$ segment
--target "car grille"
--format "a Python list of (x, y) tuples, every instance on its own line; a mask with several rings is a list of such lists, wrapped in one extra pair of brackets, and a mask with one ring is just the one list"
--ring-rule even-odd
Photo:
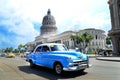
[(87, 64), (89, 62), (86, 60), (82, 61), (79, 61), (73, 62), (73, 66), (77, 66), (83, 64)]
[(77, 61), (72, 63), (77, 63), (80, 64), (78, 63), (85, 64), (87, 63), (87, 60), (83, 60), (85, 61)]

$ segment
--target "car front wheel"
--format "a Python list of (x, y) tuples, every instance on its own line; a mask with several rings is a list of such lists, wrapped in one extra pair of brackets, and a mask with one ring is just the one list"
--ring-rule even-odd
[(81, 72), (82, 73), (83, 73), (85, 69), (83, 69), (79, 71)]
[(55, 64), (54, 71), (55, 69), (56, 74), (60, 75), (61, 73), (62, 75), (63, 68), (61, 64), (60, 63), (56, 63), (58, 64)]

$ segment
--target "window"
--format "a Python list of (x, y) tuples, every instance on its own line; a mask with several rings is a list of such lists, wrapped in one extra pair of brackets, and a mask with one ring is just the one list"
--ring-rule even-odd
[(52, 51), (67, 51), (67, 48), (63, 45), (52, 45), (51, 48)]
[(92, 42), (93, 47), (94, 46), (94, 42)]
[(101, 43), (99, 41), (99, 46), (101, 46)]
[(98, 39), (97, 36), (96, 34), (96, 39)]
[(39, 46), (36, 50), (35, 52), (41, 52), (41, 46)]
[(42, 48), (42, 52), (46, 52), (50, 51), (49, 47), (47, 46), (43, 46)]

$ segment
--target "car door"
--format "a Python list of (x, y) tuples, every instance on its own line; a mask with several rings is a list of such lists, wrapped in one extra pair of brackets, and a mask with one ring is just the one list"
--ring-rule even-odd
[(42, 46), (39, 46), (35, 51), (34, 55), (35, 55), (34, 59), (35, 57), (35, 64), (39, 65), (43, 62), (41, 62), (42, 51), (40, 50), (42, 50)]
[(41, 52), (41, 56), (40, 61), (41, 59), (41, 63), (43, 66), (47, 66), (48, 68), (47, 64), (49, 63), (49, 55), (48, 55), (50, 52), (50, 50), (48, 46), (47, 45), (43, 45), (45, 46), (42, 46)]

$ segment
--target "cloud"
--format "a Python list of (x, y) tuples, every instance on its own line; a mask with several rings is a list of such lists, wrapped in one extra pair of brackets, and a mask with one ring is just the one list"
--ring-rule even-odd
[[(106, 28), (107, 25), (107, 29), (105, 29), (106, 33), (111, 29), (110, 16), (109, 7), (107, 3), (107, 0), (91, 0), (85, 1), (87, 0), (81, 0), (73, 1), (71, 0), (67, 5), (63, 3), (63, 6), (59, 7), (56, 8), (58, 8), (57, 12), (54, 13), (56, 13), (55, 16), (57, 22), (57, 26), (59, 30), (58, 32), (61, 33), (59, 32), (63, 32), (67, 30), (75, 30), (79, 29), (92, 28), (96, 28), (105, 30), (103, 29)], [(60, 5), (60, 1), (58, 5), (58, 6)], [(73, 5), (72, 7), (70, 6)], [(64, 31), (63, 29), (64, 26)]]
[(110, 18), (108, 14), (103, 12), (97, 14), (93, 14), (87, 13), (81, 14), (81, 16), (79, 15), (75, 15), (77, 16), (71, 19), (68, 18), (66, 21), (69, 21), (64, 24), (64, 21), (62, 25), (62, 23), (58, 24), (60, 25), (61, 30), (60, 28), (61, 32), (63, 29), (61, 27), (64, 27), (64, 30), (75, 30), (82, 29), (91, 28), (102, 29), (106, 31), (107, 34), (107, 31), (111, 29), (110, 23), (111, 25), (110, 20)]
[[(37, 36), (41, 33), (39, 33), (40, 25), (41, 27), (43, 17), (47, 14), (47, 11), (50, 7), (51, 11), (51, 14), (55, 17), (56, 23), (57, 28), (58, 26), (58, 33), (64, 32), (64, 31), (69, 30), (73, 30), (89, 28), (97, 28), (102, 29), (106, 31), (110, 30), (110, 23), (109, 8), (107, 2), (109, 0), (0, 0), (0, 37), (1, 35), (0, 43), (0, 47), (12, 46), (16, 47), (18, 44), (23, 43), (23, 44), (34, 40), (36, 36)], [(13, 43), (10, 42), (13, 41)], [(64, 27), (64, 30), (63, 29)], [(5, 45), (7, 46), (4, 46)]]
[(0, 44), (0, 48), (10, 47), (11, 46), (16, 48), (19, 44), (26, 44), (28, 42), (33, 41), (36, 36), (39, 35), (39, 32), (34, 29), (34, 25), (31, 20), (30, 21), (27, 17), (26, 19), (21, 15), (16, 14), (17, 12), (17, 11), (13, 9), (13, 10), (5, 8), (4, 10), (0, 10), (1, 15), (0, 16), (0, 37), (1, 35)]

